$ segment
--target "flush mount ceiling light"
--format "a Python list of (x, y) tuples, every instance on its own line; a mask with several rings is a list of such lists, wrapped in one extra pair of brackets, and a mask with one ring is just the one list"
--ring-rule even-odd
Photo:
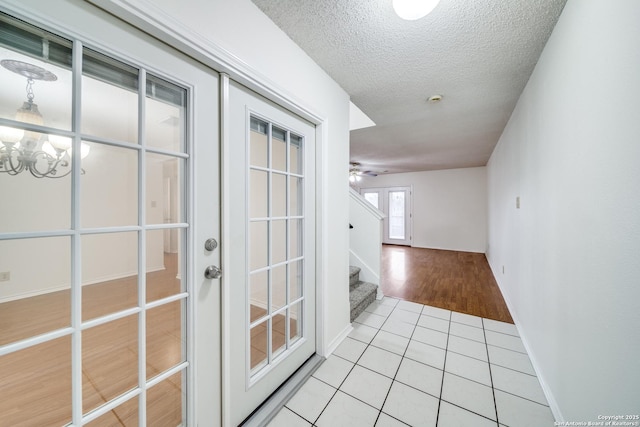
[(440, 0), (392, 0), (393, 7), (397, 15), (401, 18), (407, 20), (417, 20), (427, 15), (437, 6)]

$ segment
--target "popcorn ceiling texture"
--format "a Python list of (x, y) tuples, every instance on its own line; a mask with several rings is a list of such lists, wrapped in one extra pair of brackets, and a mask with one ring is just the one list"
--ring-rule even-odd
[[(350, 94), (352, 101), (376, 123), (376, 127), (351, 132), (351, 160), (361, 162), (364, 168), (380, 171), (399, 172), (485, 166), (567, 0), (442, 0), (431, 14), (417, 21), (404, 21), (395, 14), (389, 0), (252, 0), (256, 5)], [(444, 95), (441, 103), (428, 103), (427, 98), (434, 94)]]

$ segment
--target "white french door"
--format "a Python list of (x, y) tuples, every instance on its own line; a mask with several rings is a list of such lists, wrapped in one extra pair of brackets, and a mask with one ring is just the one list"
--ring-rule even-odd
[(223, 319), (226, 323), (223, 341), (226, 350), (223, 374), (226, 378), (224, 390), (225, 425), (238, 425), (271, 394), (315, 352), (315, 166), (315, 129), (313, 125), (270, 102), (239, 84), (231, 82), (228, 87), (228, 139), (223, 142), (224, 162), (224, 221), (228, 243), (224, 252), (225, 262)]
[(0, 6), (0, 187), (3, 198), (0, 213), (0, 425), (151, 426), (215, 425), (221, 423), (220, 388), (220, 281), (204, 278), (205, 267), (220, 264), (220, 249), (204, 249), (207, 238), (220, 238), (219, 197), (219, 75), (84, 2), (49, 2), (22, 0)]
[(361, 193), (366, 200), (386, 215), (383, 221), (383, 243), (387, 244), (406, 245), (411, 245), (411, 187), (387, 187), (385, 188), (364, 188), (360, 190)]

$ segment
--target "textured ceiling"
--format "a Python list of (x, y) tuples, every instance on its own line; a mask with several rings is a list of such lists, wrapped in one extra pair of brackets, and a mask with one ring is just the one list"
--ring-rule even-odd
[[(350, 159), (361, 163), (364, 169), (390, 173), (481, 166), (486, 164), (557, 20), (566, 0), (442, 0), (431, 14), (417, 21), (405, 21), (396, 16), (389, 0), (251, 0), (348, 92), (353, 103), (373, 120), (378, 126), (351, 131)], [(429, 103), (426, 98), (436, 93), (444, 96), (440, 103)]]

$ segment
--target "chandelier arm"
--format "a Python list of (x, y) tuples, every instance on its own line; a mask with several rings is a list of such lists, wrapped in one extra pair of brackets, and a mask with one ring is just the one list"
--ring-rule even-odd
[[(33, 176), (37, 178), (56, 178), (63, 177), (69, 174), (70, 170), (62, 175), (57, 175), (58, 170), (57, 169), (58, 165), (63, 167), (68, 166), (68, 162), (61, 157), (54, 157), (47, 153), (43, 151), (37, 151), (32, 154), (33, 162), (29, 165), (28, 169)], [(38, 169), (37, 164), (39, 158), (46, 160), (48, 166), (47, 170), (43, 172)]]
[(14, 165), (13, 156), (12, 157), (13, 152), (17, 152), (19, 156), (20, 155), (20, 151), (13, 148), (9, 150), (8, 149), (7, 158), (7, 162), (9, 166), (9, 168), (7, 171), (9, 174), (14, 176), (24, 171), (25, 167), (26, 166), (24, 162), (18, 159), (18, 163), (17, 167)]

